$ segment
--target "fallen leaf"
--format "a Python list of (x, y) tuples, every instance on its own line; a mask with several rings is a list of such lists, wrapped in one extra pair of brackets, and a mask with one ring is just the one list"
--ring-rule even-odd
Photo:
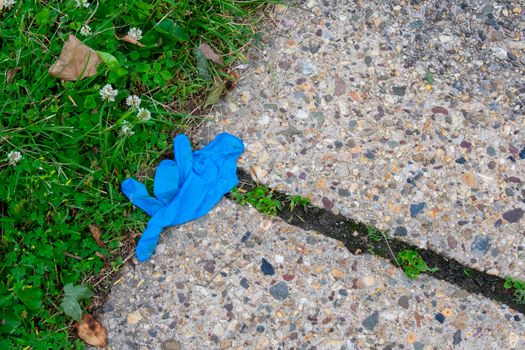
[(97, 347), (102, 348), (108, 346), (108, 340), (107, 331), (104, 326), (91, 315), (87, 314), (83, 316), (82, 321), (75, 324), (75, 327), (77, 331), (77, 335), (88, 344)]
[(91, 224), (89, 225), (89, 229), (94, 239), (99, 247), (104, 247), (105, 245), (101, 240), (100, 238), (101, 236), (98, 226)]
[(206, 57), (204, 55), (199, 48), (200, 47), (195, 46), (192, 51), (196, 58), (198, 75), (199, 76), (204, 79), (210, 81), (212, 80), (212, 76), (209, 70), (209, 66), (210, 64)]
[(224, 64), (223, 58), (219, 55), (208, 45), (204, 43), (202, 43), (199, 47), (199, 49), (206, 58), (212, 61), (217, 64), (221, 65), (225, 65)]
[(82, 315), (82, 311), (78, 300), (90, 299), (93, 293), (86, 287), (81, 285), (75, 286), (70, 283), (64, 286), (64, 296), (62, 300), (61, 307), (65, 314), (70, 317), (80, 322)]
[(134, 38), (133, 38), (128, 35), (126, 35), (122, 37), (117, 37), (118, 39), (119, 40), (135, 45), (139, 47), (144, 47), (144, 45)]
[(205, 107), (207, 107), (217, 103), (220, 99), (225, 90), (225, 83), (219, 80), (214, 85), (211, 89), (206, 100), (204, 108)]
[(74, 36), (70, 35), (63, 47), (60, 55), (57, 61), (53, 64), (49, 70), (50, 74), (63, 80), (70, 81), (74, 81), (93, 76), (96, 74), (97, 68), (101, 61), (95, 50), (90, 48), (84, 44)]
[[(5, 76), (6, 74), (6, 81), (7, 83), (11, 83), (13, 81), (15, 74), (21, 69), (18, 67), (16, 67), (11, 69), (7, 71), (6, 70)], [(0, 1), (1, 3), (1, 0)]]

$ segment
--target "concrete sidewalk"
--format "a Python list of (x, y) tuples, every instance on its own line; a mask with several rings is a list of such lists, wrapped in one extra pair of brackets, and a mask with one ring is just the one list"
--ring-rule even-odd
[[(288, 193), (309, 196), (314, 204), (385, 230), (391, 235), (452, 257), (467, 265), (495, 275), (525, 279), (525, 194), (524, 51), (525, 9), (507, 2), (449, 1), (356, 1), (310, 0), (288, 8), (278, 5), (264, 32), (262, 51), (252, 50), (248, 62), (237, 67), (242, 78), (237, 87), (216, 110), (195, 140), (203, 146), (222, 130), (240, 136), (248, 146), (239, 166), (254, 171), (263, 183)], [(525, 349), (525, 317), (500, 304), (424, 275), (416, 281), (407, 280), (401, 270), (376, 256), (351, 254), (335, 241), (259, 214), (253, 209), (224, 200), (205, 218), (166, 232), (152, 260), (126, 267), (98, 318), (108, 327), (111, 349)]]
[(279, 8), (265, 35), (266, 44), (260, 53), (252, 55), (247, 67), (241, 71), (242, 81), (211, 120), (216, 122), (205, 135), (213, 136), (220, 130), (241, 136), (248, 146), (240, 165), (245, 168), (257, 166), (261, 182), (285, 192), (310, 196), (315, 204), (368, 224), (372, 224), (420, 247), (429, 247), (472, 267), (497, 275), (525, 279), (525, 110), (525, 39), (520, 36), (525, 27), (525, 17), (518, 6), (474, 1), (417, 1), (411, 6), (398, 1), (310, 1), (289, 9)]
[(126, 267), (121, 278), (114, 287), (99, 319), (108, 328), (110, 348), (115, 349), (162, 350), (187, 349), (451, 349), (522, 349), (525, 345), (525, 331), (524, 316), (484, 298), (469, 294), (453, 285), (423, 275), (416, 281), (409, 280), (400, 269), (381, 259), (368, 255), (351, 255), (340, 243), (315, 233), (303, 231), (280, 220), (264, 216), (252, 208), (243, 207), (224, 199), (211, 213), (201, 220), (165, 232), (154, 258), (144, 263)]

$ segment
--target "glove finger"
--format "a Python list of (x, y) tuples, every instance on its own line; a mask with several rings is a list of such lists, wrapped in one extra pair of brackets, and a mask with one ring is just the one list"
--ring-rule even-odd
[(131, 201), (135, 205), (143, 210), (151, 216), (152, 216), (164, 205), (154, 198), (149, 195), (146, 188), (142, 183), (137, 181), (133, 179), (126, 179), (121, 186), (123, 192)]
[(155, 249), (158, 243), (159, 238), (162, 228), (158, 226), (152, 226), (148, 225), (146, 229), (140, 239), (137, 245), (136, 250), (136, 256), (139, 261), (144, 261), (148, 259), (152, 256)]
[(158, 167), (155, 174), (154, 185), (154, 193), (157, 198), (165, 205), (169, 204), (173, 199), (180, 191), (179, 182), (179, 170), (176, 162), (172, 160), (163, 160)]

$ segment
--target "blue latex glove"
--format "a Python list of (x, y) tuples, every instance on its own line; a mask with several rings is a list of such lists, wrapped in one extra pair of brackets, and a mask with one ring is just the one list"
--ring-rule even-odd
[(122, 190), (132, 203), (152, 216), (136, 248), (136, 254), (139, 261), (144, 261), (151, 257), (157, 244), (161, 231), (166, 227), (184, 223), (199, 218), (211, 210), (216, 203), (238, 183), (236, 172), (237, 160), (244, 150), (243, 142), (238, 138), (227, 133), (221, 133), (210, 143), (202, 149), (192, 153), (190, 142), (185, 135), (178, 135), (174, 140), (174, 160), (163, 160), (159, 165), (156, 171), (154, 181), (154, 197), (149, 195), (145, 185), (133, 179), (126, 179), (122, 184)]

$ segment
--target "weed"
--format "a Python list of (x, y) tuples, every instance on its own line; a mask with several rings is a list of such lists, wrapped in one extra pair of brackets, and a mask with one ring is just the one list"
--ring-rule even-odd
[[(83, 342), (68, 338), (68, 320), (59, 307), (66, 285), (87, 285), (106, 265), (101, 256), (108, 256), (111, 268), (120, 266), (119, 251), (125, 232), (142, 231), (146, 216), (139, 210), (135, 210), (120, 191), (121, 181), (156, 163), (170, 147), (173, 133), (184, 130), (193, 117), (183, 113), (193, 101), (213, 84), (214, 78), (228, 76), (220, 67), (194, 56), (194, 48), (205, 42), (223, 57), (226, 67), (241, 55), (238, 50), (254, 37), (255, 12), (263, 1), (209, 0), (127, 0), (87, 1), (87, 9), (73, 0), (29, 1), (17, 0), (14, 5), (0, 10), (0, 180), (0, 257), (0, 349), (43, 349), (82, 348)], [(111, 64), (101, 65), (95, 76), (76, 81), (61, 81), (47, 73), (71, 33), (95, 50), (103, 51)], [(141, 37), (142, 47), (117, 40), (129, 32)], [(100, 227), (102, 246), (97, 245), (90, 235), (89, 223)], [(132, 104), (137, 105), (138, 99), (126, 101), (135, 94), (141, 99), (140, 106), (149, 112), (128, 108)], [(91, 301), (78, 299), (83, 307)], [(265, 210), (273, 211), (271, 200)], [(101, 91), (108, 97), (101, 102)]]
[(525, 304), (525, 281), (511, 278), (512, 277), (507, 277), (505, 278), (504, 287), (506, 289), (514, 289), (514, 295), (516, 303), (521, 304)]
[(464, 267), (463, 272), (466, 277), (470, 277), (471, 275), (471, 270), (467, 268), (465, 268)]
[(439, 270), (436, 268), (430, 268), (426, 263), (421, 257), (417, 251), (413, 250), (409, 250), (405, 249), (397, 254), (397, 258), (399, 263), (403, 269), (407, 277), (411, 279), (417, 279), (422, 272), (435, 272)]
[(278, 199), (274, 199), (272, 194), (270, 190), (264, 186), (260, 185), (248, 192), (241, 192), (236, 186), (231, 192), (232, 196), (240, 205), (250, 204), (259, 211), (266, 214), (274, 216), (282, 209), (282, 203)]
[(311, 204), (311, 202), (308, 198), (298, 195), (293, 195), (295, 196), (290, 196), (289, 199), (290, 205), (289, 203), (290, 209), (290, 211), (292, 211), (298, 206), (302, 206), (304, 210), (305, 209)]
[(374, 242), (378, 242), (384, 239), (386, 239), (383, 233), (384, 232), (379, 231), (376, 227), (372, 226), (367, 226), (367, 236), (370, 241)]

